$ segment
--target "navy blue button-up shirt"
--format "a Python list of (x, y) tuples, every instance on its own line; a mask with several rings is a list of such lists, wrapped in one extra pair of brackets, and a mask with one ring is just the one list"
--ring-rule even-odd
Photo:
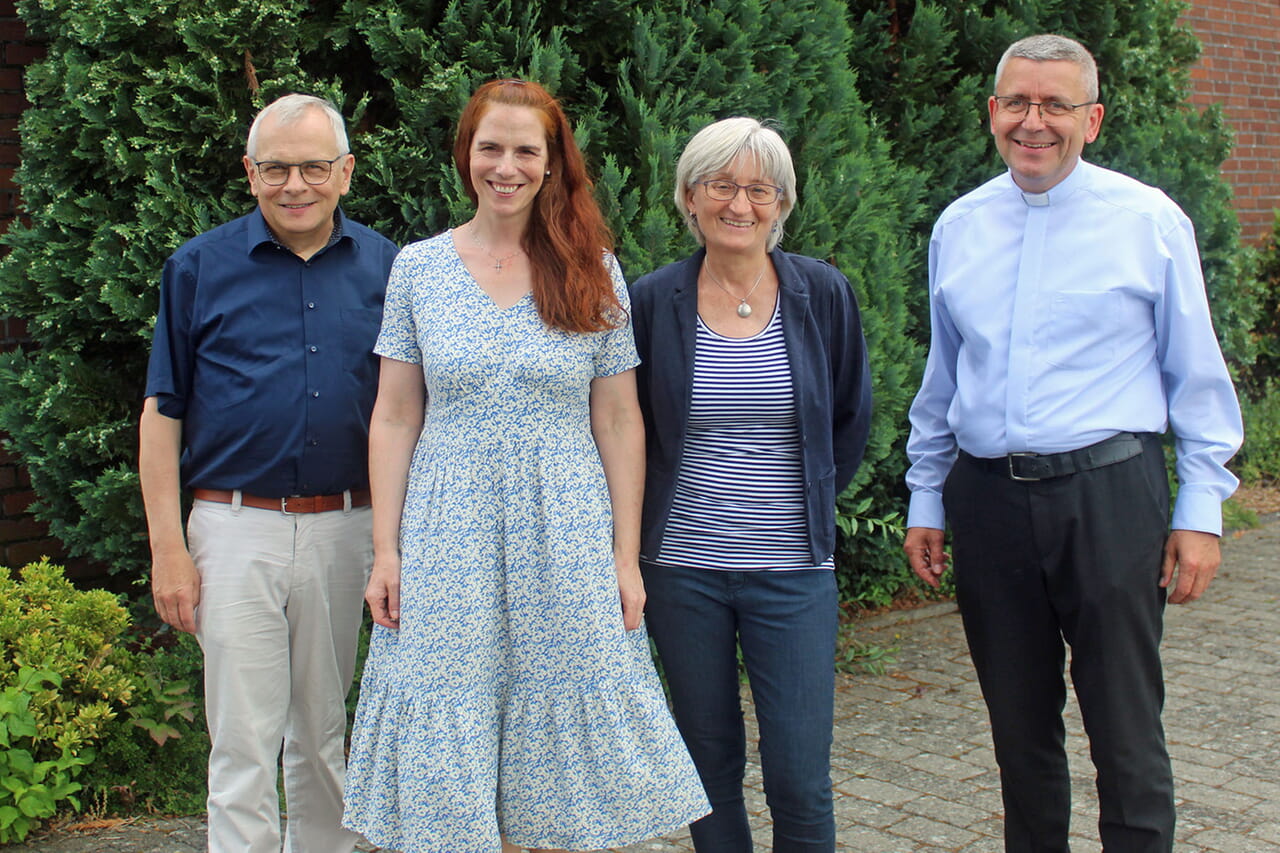
[(397, 249), (391, 241), (339, 213), (338, 239), (306, 261), (273, 240), (258, 209), (247, 215), (206, 232), (183, 245), (166, 261), (146, 388), (163, 415), (183, 421), (182, 484), (189, 488), (236, 489), (263, 497), (328, 494), (367, 486), (367, 426), (376, 394), (378, 361), (371, 351), (379, 330), (385, 285)]

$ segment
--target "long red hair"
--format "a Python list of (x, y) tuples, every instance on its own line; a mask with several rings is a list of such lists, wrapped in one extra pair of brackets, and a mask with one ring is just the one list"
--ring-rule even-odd
[(544, 88), (534, 82), (499, 80), (485, 83), (473, 95), (461, 114), (454, 144), (454, 163), (467, 193), (474, 204), (479, 198), (470, 176), (471, 146), (480, 120), (492, 103), (530, 108), (540, 115), (547, 141), (549, 174), (539, 191), (520, 245), (532, 264), (532, 295), (540, 317), (549, 327), (568, 332), (594, 332), (617, 327), (623, 313), (601, 254), (613, 248), (612, 235), (592, 194), (593, 186), (563, 108)]

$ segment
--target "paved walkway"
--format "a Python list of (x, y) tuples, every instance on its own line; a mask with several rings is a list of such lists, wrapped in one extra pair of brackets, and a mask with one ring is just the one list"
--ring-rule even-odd
[[(833, 770), (840, 850), (876, 853), (1001, 853), (1001, 804), (985, 712), (963, 640), (959, 617), (951, 604), (867, 619), (859, 627), (860, 640), (897, 648), (896, 659), (884, 676), (843, 675), (838, 682)], [(1164, 650), (1168, 695), (1164, 718), (1177, 781), (1179, 852), (1263, 853), (1280, 850), (1280, 522), (1273, 516), (1265, 527), (1230, 537), (1224, 542), (1224, 564), (1205, 601), (1168, 609)], [(140, 821), (81, 830), (70, 828), (3, 849), (10, 853), (202, 853), (204, 842), (200, 818)], [(1073, 853), (1099, 853), (1092, 772), (1076, 706), (1068, 705), (1068, 733), (1074, 784)], [(768, 821), (757, 763), (748, 768), (749, 805), (757, 831), (757, 850), (768, 850)], [(686, 832), (628, 848), (625, 853), (689, 853), (693, 848)]]

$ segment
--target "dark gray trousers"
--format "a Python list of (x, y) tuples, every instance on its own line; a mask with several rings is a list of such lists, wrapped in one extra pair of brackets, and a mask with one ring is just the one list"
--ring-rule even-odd
[(1006, 850), (1010, 853), (1064, 853), (1069, 850), (1070, 785), (1063, 720), (1065, 642), (1071, 646), (1071, 673), (1097, 773), (1101, 840), (1106, 853), (1168, 853), (1172, 848), (1175, 821), (1172, 776), (1160, 718), (1165, 694), (1159, 652), (1165, 594), (1158, 581), (1168, 523), (1169, 491), (1159, 437), (1145, 436), (1143, 454), (1115, 465), (1048, 480), (1022, 483), (988, 470), (961, 454), (945, 485), (944, 502), (953, 537), (953, 555), (958, 598), (970, 650), (990, 715), (1006, 813)]

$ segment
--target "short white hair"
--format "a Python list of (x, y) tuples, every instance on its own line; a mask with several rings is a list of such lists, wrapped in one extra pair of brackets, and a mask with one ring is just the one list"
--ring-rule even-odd
[(299, 94), (288, 94), (277, 99), (259, 112), (252, 123), (247, 138), (245, 153), (252, 160), (255, 156), (260, 130), (266, 119), (273, 118), (283, 126), (299, 121), (309, 110), (319, 109), (324, 113), (331, 123), (340, 156), (350, 153), (348, 140), (342, 115), (330, 101), (315, 96)]
[(1097, 102), (1099, 95), (1098, 71), (1095, 59), (1083, 45), (1072, 39), (1054, 34), (1041, 34), (1027, 37), (1015, 42), (1006, 49), (996, 68), (994, 86), (998, 86), (1008, 60), (1014, 58), (1022, 58), (1038, 62), (1051, 61), (1068, 61), (1080, 66), (1083, 85), (1089, 102)]
[(741, 154), (748, 153), (755, 158), (766, 176), (782, 189), (779, 200), (780, 210), (777, 230), (769, 235), (766, 250), (773, 251), (783, 235), (783, 225), (798, 201), (795, 171), (789, 150), (777, 131), (757, 119), (748, 117), (732, 117), (715, 122), (703, 128), (685, 146), (677, 165), (673, 198), (677, 211), (699, 244), (704, 246), (705, 240), (695, 220), (687, 210), (687, 194), (693, 191), (698, 182), (727, 167)]

